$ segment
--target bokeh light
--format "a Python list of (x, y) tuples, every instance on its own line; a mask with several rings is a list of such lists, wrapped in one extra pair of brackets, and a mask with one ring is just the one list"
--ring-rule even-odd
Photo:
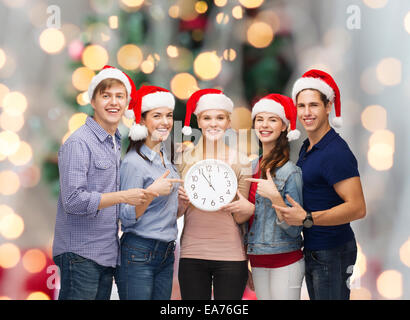
[(20, 140), (19, 136), (15, 133), (10, 131), (2, 131), (0, 134), (0, 153), (4, 155), (9, 156), (13, 154), (17, 151), (20, 146)]
[(232, 15), (235, 19), (239, 19), (238, 20), (243, 18), (243, 10), (241, 6), (239, 5), (235, 6), (232, 10)]
[(264, 0), (239, 0), (239, 1), (243, 7), (244, 6), (245, 8), (252, 9), (260, 7), (264, 2)]
[(0, 267), (7, 269), (8, 268), (12, 268), (16, 266), (19, 263), (20, 259), (20, 251), (18, 247), (14, 244), (10, 243), (4, 243), (0, 245)]
[(117, 53), (117, 61), (119, 65), (125, 69), (130, 70), (134, 70), (138, 68), (142, 62), (143, 58), (143, 54), (140, 48), (137, 46), (133, 44), (126, 44), (119, 49)]
[(144, 0), (121, 0), (121, 3), (125, 5), (130, 8), (134, 8), (139, 7), (144, 3)]
[(103, 47), (99, 45), (88, 45), (84, 50), (82, 54), (82, 63), (87, 67), (90, 69), (95, 70), (99, 70), (103, 68), (108, 62), (109, 57), (108, 54), (107, 50)]
[(19, 147), (17, 151), (11, 155), (9, 157), (10, 162), (16, 166), (21, 166), (25, 165), (31, 161), (33, 154), (33, 152), (31, 146), (27, 142), (23, 141), (21, 141)]
[(233, 49), (225, 49), (223, 53), (223, 56), (226, 61), (233, 61), (235, 60), (237, 55), (235, 50)]
[(22, 115), (13, 116), (5, 112), (3, 112), (0, 116), (0, 127), (4, 130), (15, 132), (18, 132), (24, 125), (24, 116)]
[(171, 80), (170, 84), (171, 90), (176, 97), (183, 100), (188, 99), (195, 91), (199, 90), (199, 89), (196, 78), (195, 77), (188, 73), (179, 73), (174, 76)]
[(221, 71), (222, 67), (221, 59), (218, 56), (215, 51), (211, 52), (205, 52), (201, 53), (195, 58), (194, 63), (194, 71), (197, 76), (203, 80), (209, 80), (213, 79), (217, 77)]
[(25, 188), (30, 188), (34, 187), (39, 183), (41, 176), (41, 171), (39, 167), (35, 165), (32, 165), (19, 172), (19, 178), (21, 186)]
[(377, 78), (381, 83), (387, 86), (393, 86), (398, 84), (401, 82), (402, 74), (402, 65), (399, 59), (393, 58), (385, 58), (379, 62), (376, 68), (376, 72)]
[(387, 130), (376, 130), (371, 136), (369, 140), (368, 163), (369, 161), (370, 166), (379, 171), (389, 170), (393, 165), (393, 158), (395, 147), (395, 139), (394, 135), (391, 131)]
[(69, 120), (68, 125), (69, 132), (72, 133), (83, 125), (85, 124), (86, 120), (88, 115), (85, 113), (74, 113)]
[(1, 219), (0, 234), (6, 239), (11, 240), (16, 239), (20, 237), (24, 230), (24, 220), (17, 214), (13, 213), (5, 216)]
[(88, 90), (88, 87), (93, 77), (94, 77), (95, 73), (94, 71), (86, 67), (79, 67), (73, 72), (72, 77), (72, 83), (75, 88), (80, 91), (83, 91)]
[(247, 39), (249, 43), (253, 46), (257, 48), (264, 48), (270, 45), (270, 44), (273, 40), (274, 36), (274, 33), (272, 27), (268, 24), (264, 22), (256, 21), (249, 26), (249, 27), (247, 31)]
[(24, 113), (27, 108), (28, 103), (26, 98), (21, 92), (15, 91), (13, 91), (6, 94), (3, 99), (3, 106), (4, 112), (5, 112), (12, 116), (18, 116)]
[(23, 267), (30, 273), (37, 273), (43, 270), (46, 265), (47, 260), (45, 255), (41, 250), (37, 249), (30, 249), (23, 255), (22, 259)]
[(396, 270), (387, 270), (382, 272), (377, 279), (376, 283), (378, 292), (385, 298), (390, 299), (397, 299), (402, 296), (403, 288), (403, 278), (401, 273)]
[(111, 16), (108, 18), (109, 26), (112, 29), (118, 29), (118, 16)]
[(46, 293), (39, 291), (34, 292), (30, 293), (26, 299), (27, 300), (50, 300), (50, 298)]
[(39, 41), (40, 47), (46, 52), (50, 54), (56, 54), (58, 53), (64, 48), (65, 44), (65, 39), (64, 34), (60, 30), (53, 28), (47, 28), (40, 34)]
[(386, 129), (387, 121), (387, 114), (386, 109), (379, 105), (371, 105), (367, 107), (364, 110), (361, 115), (361, 120), (364, 127), (368, 130), (372, 132), (374, 132), (378, 130), (382, 130)]
[(371, 8), (376, 9), (382, 8), (387, 4), (388, 0), (363, 0), (364, 4)]
[(204, 1), (197, 1), (195, 4), (195, 9), (197, 13), (201, 14), (205, 13), (208, 9), (208, 6), (206, 2)]
[(5, 170), (0, 172), (0, 194), (6, 195), (7, 196), (12, 195), (16, 193), (20, 187), (20, 183), (19, 176), (14, 172), (9, 170)]
[(3, 51), (0, 47), (0, 69), (5, 65), (6, 61), (6, 55), (4, 51), (4, 49)]

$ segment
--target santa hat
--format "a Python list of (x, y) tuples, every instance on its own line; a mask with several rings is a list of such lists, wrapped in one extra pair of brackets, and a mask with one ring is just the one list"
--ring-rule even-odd
[(136, 141), (145, 139), (148, 135), (148, 131), (145, 125), (140, 124), (142, 114), (153, 109), (161, 107), (167, 107), (174, 110), (175, 104), (175, 99), (173, 95), (166, 89), (160, 87), (154, 86), (148, 86), (144, 85), (136, 91), (135, 96), (135, 103), (130, 104), (124, 115), (130, 119), (135, 119), (135, 121), (130, 129), (129, 134), (130, 139)]
[(190, 121), (193, 112), (197, 116), (203, 111), (212, 109), (223, 110), (227, 111), (228, 113), (232, 113), (234, 105), (231, 99), (225, 95), (221, 90), (215, 89), (203, 89), (197, 91), (191, 95), (187, 102), (186, 109), (186, 113), (184, 125), (182, 132), (184, 135), (188, 135), (192, 134), (192, 130), (190, 126)]
[(299, 78), (295, 83), (293, 87), (292, 93), (292, 97), (296, 104), (296, 97), (301, 90), (310, 89), (315, 89), (319, 91), (325, 95), (330, 102), (334, 103), (334, 105), (336, 118), (331, 120), (332, 125), (338, 128), (342, 126), (341, 110), (340, 93), (339, 89), (336, 83), (332, 77), (327, 73), (320, 70), (313, 69), (308, 71)]
[(105, 65), (101, 71), (96, 75), (92, 79), (89, 85), (88, 90), (88, 94), (90, 101), (92, 98), (95, 90), (99, 83), (106, 79), (116, 79), (122, 82), (125, 87), (127, 92), (128, 102), (131, 103), (132, 99), (136, 91), (134, 83), (128, 75), (120, 70), (114, 67), (107, 65)]
[(252, 121), (258, 113), (265, 112), (270, 112), (278, 115), (288, 127), (290, 123), (290, 130), (287, 135), (288, 141), (297, 140), (300, 136), (300, 132), (296, 128), (297, 111), (292, 99), (286, 96), (279, 94), (269, 94), (258, 101), (253, 107), (251, 117), (252, 115)]

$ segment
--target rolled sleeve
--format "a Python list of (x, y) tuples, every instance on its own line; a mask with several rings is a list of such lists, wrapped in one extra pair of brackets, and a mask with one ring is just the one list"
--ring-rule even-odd
[[(302, 179), (302, 173), (298, 170), (290, 174), (290, 175), (286, 182), (285, 187), (285, 195), (288, 194), (297, 202), (303, 207), (302, 188), (303, 184)], [(280, 226), (289, 236), (294, 237), (298, 237), (302, 230), (302, 226), (290, 226), (284, 221), (280, 222), (276, 217), (276, 224)], [(291, 205), (286, 198), (284, 200), (287, 206), (291, 207)]]
[(65, 212), (69, 214), (82, 215), (97, 214), (98, 208), (101, 198), (101, 193), (94, 191), (89, 191), (87, 178), (89, 167), (90, 158), (88, 149), (84, 144), (79, 141), (74, 141), (62, 146), (59, 155), (59, 170), (62, 202)]
[[(130, 162), (122, 162), (120, 169), (120, 190), (126, 190), (136, 188), (144, 188), (144, 178), (138, 174), (138, 169)], [(126, 227), (130, 226), (136, 223), (137, 219), (136, 220), (135, 206), (124, 203), (120, 204), (120, 219), (122, 224)]]

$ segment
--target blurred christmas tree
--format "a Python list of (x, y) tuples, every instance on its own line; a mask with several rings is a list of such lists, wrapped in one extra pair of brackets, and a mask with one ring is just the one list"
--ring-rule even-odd
[[(250, 106), (259, 98), (271, 92), (283, 93), (292, 71), (291, 61), (293, 57), (291, 43), (291, 32), (287, 29), (286, 17), (277, 1), (249, 0), (229, 1), (225, 0), (203, 1), (188, 0), (168, 1), (120, 0), (119, 6), (103, 13), (99, 12), (98, 7), (116, 6), (109, 0), (93, 0), (93, 4), (97, 9), (95, 14), (87, 19), (79, 38), (71, 41), (67, 47), (71, 60), (68, 64), (66, 83), (59, 84), (58, 89), (63, 101), (73, 109), (74, 114), (69, 123), (69, 130), (64, 137), (63, 141), (76, 129), (85, 122), (86, 115), (93, 115), (86, 89), (92, 77), (106, 64), (122, 68), (134, 81), (137, 88), (146, 83), (162, 86), (171, 90), (177, 99), (174, 115), (175, 120), (183, 121), (185, 114), (185, 102), (192, 93), (201, 88), (214, 87), (221, 89), (233, 99), (236, 106), (243, 106), (236, 116), (241, 120), (233, 125), (234, 129), (250, 128)], [(59, 185), (57, 161), (57, 154), (61, 141), (55, 141), (50, 151), (50, 156), (43, 162), (43, 176), (50, 185), (53, 193), (58, 196)], [(131, 123), (124, 118), (119, 129), (125, 138)], [(128, 139), (123, 139), (123, 150), (127, 149)], [(191, 126), (196, 127), (196, 122), (193, 116)]]

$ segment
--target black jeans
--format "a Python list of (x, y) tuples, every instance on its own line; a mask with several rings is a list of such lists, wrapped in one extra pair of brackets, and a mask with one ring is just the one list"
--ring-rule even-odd
[(241, 300), (247, 283), (248, 273), (247, 261), (220, 261), (208, 260), (185, 258), (181, 258), (179, 262), (179, 271), (178, 275), (182, 300), (210, 300), (212, 295), (212, 287), (215, 300)]

